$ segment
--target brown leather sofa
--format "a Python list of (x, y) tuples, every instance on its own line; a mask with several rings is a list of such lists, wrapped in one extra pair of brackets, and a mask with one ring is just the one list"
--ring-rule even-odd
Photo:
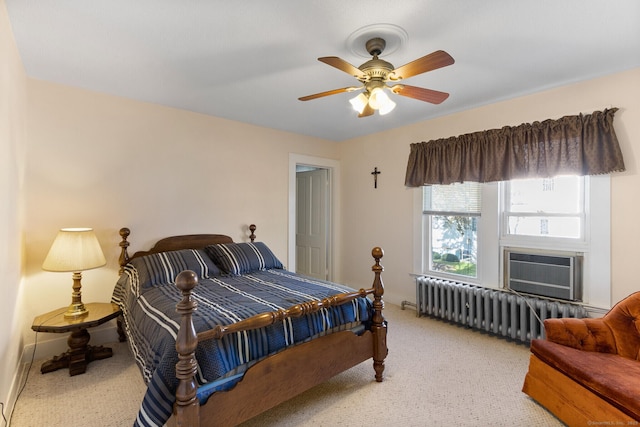
[(569, 426), (588, 425), (637, 425), (640, 420), (640, 292), (636, 292), (618, 303), (603, 318), (574, 318), (548, 319), (544, 321), (546, 340), (532, 340), (530, 363), (522, 390)]

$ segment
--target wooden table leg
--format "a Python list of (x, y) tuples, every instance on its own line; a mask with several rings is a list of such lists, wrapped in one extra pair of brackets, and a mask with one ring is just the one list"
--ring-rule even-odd
[(72, 333), (68, 339), (69, 348), (66, 352), (43, 363), (41, 367), (41, 373), (45, 373), (52, 372), (59, 369), (68, 367), (70, 376), (81, 374), (85, 372), (87, 364), (93, 361), (107, 358), (112, 356), (112, 349), (101, 346), (89, 346), (90, 335), (86, 329), (82, 329)]

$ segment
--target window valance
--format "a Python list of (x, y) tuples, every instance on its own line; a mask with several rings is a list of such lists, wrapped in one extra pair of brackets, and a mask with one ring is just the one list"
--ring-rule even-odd
[(522, 178), (549, 177), (566, 174), (594, 175), (626, 170), (613, 125), (613, 120), (617, 107), (585, 115), (566, 116), (556, 120), (548, 120), (511, 127), (510, 126), (452, 137), (411, 144), (405, 180), (405, 185), (411, 187), (435, 184), (447, 184), (466, 181), (485, 182), (499, 181)]

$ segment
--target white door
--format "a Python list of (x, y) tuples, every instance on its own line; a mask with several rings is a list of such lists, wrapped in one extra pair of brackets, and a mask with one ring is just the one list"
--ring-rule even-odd
[(329, 182), (327, 169), (315, 169), (296, 173), (296, 272), (305, 275), (321, 279), (328, 279), (327, 253), (328, 245), (328, 191)]

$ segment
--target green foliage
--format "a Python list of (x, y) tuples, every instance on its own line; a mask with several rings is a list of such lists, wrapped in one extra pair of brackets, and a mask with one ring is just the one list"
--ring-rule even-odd
[(434, 258), (433, 262), (432, 267), (434, 271), (440, 271), (448, 273), (457, 274), (466, 276), (471, 277), (476, 277), (476, 264), (466, 261), (450, 262), (444, 261), (444, 255), (440, 260), (436, 261)]
[(442, 260), (446, 262), (457, 263), (461, 262), (460, 261), (459, 257), (456, 255), (451, 253), (447, 253), (442, 256)]
[(454, 272), (455, 274), (459, 274), (471, 277), (476, 277), (476, 265), (472, 263), (462, 261), (454, 265)]

